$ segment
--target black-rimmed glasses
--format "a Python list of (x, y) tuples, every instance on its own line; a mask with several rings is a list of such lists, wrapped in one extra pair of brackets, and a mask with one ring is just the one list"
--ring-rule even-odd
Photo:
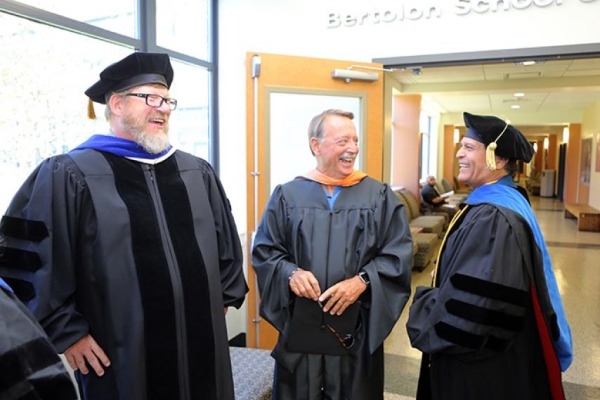
[[(346, 334), (342, 337), (333, 327), (328, 324), (324, 323), (326, 324), (323, 324), (337, 339), (342, 346), (347, 349), (350, 350), (354, 345), (355, 344), (354, 335), (350, 334)], [(322, 302), (317, 300), (318, 305), (322, 308), (323, 308), (323, 304)]]
[(349, 350), (353, 347), (355, 343), (354, 336), (351, 334), (347, 334), (343, 337), (332, 327), (328, 324), (325, 324), (329, 331), (334, 334), (341, 345), (345, 348)]
[(146, 105), (153, 108), (158, 108), (162, 106), (162, 104), (166, 102), (170, 109), (171, 110), (175, 110), (177, 106), (177, 100), (172, 98), (166, 98), (156, 94), (138, 93), (128, 93), (124, 96), (132, 96), (145, 99)]

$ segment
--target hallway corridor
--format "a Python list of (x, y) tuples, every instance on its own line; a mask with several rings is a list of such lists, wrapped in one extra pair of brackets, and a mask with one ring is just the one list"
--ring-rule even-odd
[[(600, 232), (579, 232), (576, 228), (576, 220), (565, 219), (562, 202), (556, 199), (530, 196), (531, 203), (542, 230), (552, 261), (567, 316), (572, 332), (574, 347), (574, 360), (571, 366), (563, 375), (566, 398), (570, 400), (600, 400)], [(421, 353), (410, 347), (405, 327), (410, 299), (397, 325), (385, 343), (386, 363), (386, 379), (385, 384), (386, 400), (405, 400), (414, 399), (416, 389)], [(413, 271), (413, 294), (415, 286), (426, 286), (430, 284), (433, 262), (422, 272)]]

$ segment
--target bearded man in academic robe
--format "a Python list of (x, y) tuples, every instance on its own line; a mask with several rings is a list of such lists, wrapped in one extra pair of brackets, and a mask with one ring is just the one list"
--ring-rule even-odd
[(7, 239), (7, 261), (0, 270), (0, 274), (12, 278), (13, 287), (43, 326), (58, 351), (63, 353), (76, 374), (82, 400), (214, 400), (233, 399), (234, 395), (225, 317), (228, 306), (240, 307), (248, 290), (242, 270), (242, 251), (229, 201), (215, 172), (207, 161), (171, 147), (168, 134), (169, 120), (178, 103), (169, 93), (174, 74), (169, 55), (136, 52), (104, 69), (99, 80), (85, 92), (91, 102), (105, 104), (109, 130), (104, 134), (94, 135), (70, 152), (44, 160), (20, 188), (3, 218), (0, 229)]

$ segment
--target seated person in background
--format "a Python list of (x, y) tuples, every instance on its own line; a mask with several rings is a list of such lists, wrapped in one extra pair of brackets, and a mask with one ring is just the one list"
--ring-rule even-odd
[(436, 178), (433, 176), (429, 176), (426, 180), (426, 182), (421, 191), (421, 195), (423, 199), (423, 201), (430, 205), (434, 207), (438, 207), (446, 203), (445, 199), (441, 197), (441, 195), (435, 186), (436, 184)]
[(431, 206), (434, 211), (441, 211), (446, 212), (452, 216), (456, 211), (456, 206), (449, 205), (446, 199), (439, 192), (436, 187), (436, 178), (433, 176), (429, 176), (426, 181), (421, 190), (421, 196), (424, 203)]

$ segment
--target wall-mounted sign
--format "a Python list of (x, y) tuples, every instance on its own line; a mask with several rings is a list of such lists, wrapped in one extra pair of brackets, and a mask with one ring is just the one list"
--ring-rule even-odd
[[(362, 11), (348, 12), (329, 12), (327, 19), (327, 28), (350, 28), (359, 26), (395, 23), (406, 21), (414, 21), (426, 19), (440, 18), (448, 14), (463, 16), (471, 14), (481, 14), (512, 11), (520, 11), (534, 8), (557, 7), (563, 5), (564, 0), (456, 0), (452, 2), (425, 1), (401, 3), (388, 7), (366, 9)], [(600, 2), (600, 0), (578, 0), (582, 3), (589, 3)]]

